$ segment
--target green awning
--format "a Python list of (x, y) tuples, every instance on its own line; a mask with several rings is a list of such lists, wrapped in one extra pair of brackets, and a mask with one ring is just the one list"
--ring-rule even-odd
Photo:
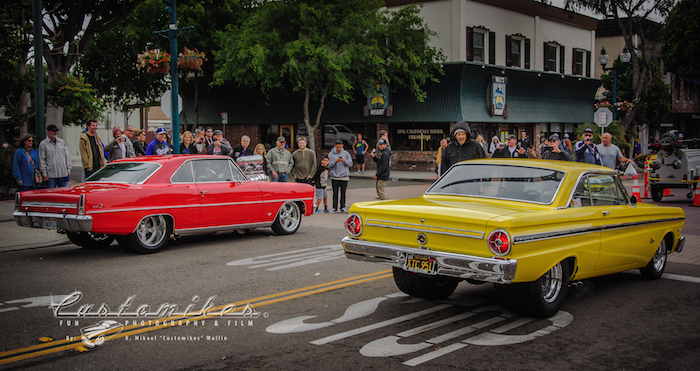
[[(404, 90), (391, 94), (390, 102), (393, 106), (393, 117), (376, 116), (364, 117), (365, 97), (360, 93), (348, 104), (328, 99), (321, 119), (321, 123), (446, 122), (466, 121), (476, 123), (583, 123), (593, 121), (595, 91), (600, 85), (600, 80), (583, 77), (462, 62), (444, 64), (445, 76), (439, 76), (440, 83), (428, 83), (425, 87), (427, 98), (419, 103), (410, 92)], [(228, 112), (228, 124), (295, 124), (303, 122), (303, 98), (300, 94), (277, 95), (267, 99), (257, 91), (245, 91), (228, 86), (224, 88), (218, 87), (200, 93), (200, 125), (221, 123), (221, 112)], [(509, 118), (489, 115), (487, 103), (487, 91), (492, 76), (503, 76), (508, 78), (506, 97), (509, 109)], [(191, 124), (193, 115), (193, 91), (182, 89), (182, 94), (185, 101), (185, 112)], [(316, 115), (317, 104), (311, 104), (310, 111), (312, 121)]]

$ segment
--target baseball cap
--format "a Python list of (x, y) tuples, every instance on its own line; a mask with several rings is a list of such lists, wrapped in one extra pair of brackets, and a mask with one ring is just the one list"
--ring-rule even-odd
[(59, 129), (56, 125), (52, 124), (50, 125), (45, 129), (48, 131), (58, 131)]
[(550, 141), (553, 140), (559, 141), (560, 140), (558, 134), (554, 134), (550, 135), (549, 139)]
[(593, 133), (592, 129), (588, 128), (587, 127), (584, 131), (584, 133)]
[(214, 131), (213, 135), (223, 135), (223, 132), (222, 131), (217, 129), (217, 130)]
[(162, 127), (156, 130), (156, 135), (161, 134), (167, 134), (167, 129)]
[(277, 142), (286, 142), (286, 140), (283, 136), (279, 136), (276, 141)]
[(569, 139), (570, 138), (568, 133), (564, 134), (564, 139)]
[(384, 139), (380, 139), (377, 143), (378, 145), (387, 144), (387, 143)]

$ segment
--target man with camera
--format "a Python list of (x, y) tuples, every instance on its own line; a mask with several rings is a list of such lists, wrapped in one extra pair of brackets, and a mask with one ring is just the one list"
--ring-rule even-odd
[(586, 128), (583, 135), (583, 140), (576, 143), (574, 151), (576, 156), (576, 162), (583, 162), (585, 163), (601, 165), (601, 159), (600, 154), (593, 140), (593, 132), (591, 128)]
[(513, 134), (509, 134), (507, 141), (507, 147), (502, 141), (496, 150), (493, 155), (493, 158), (527, 158), (526, 152), (525, 148), (518, 144), (517, 137)]
[(541, 158), (548, 160), (554, 160), (571, 161), (571, 157), (568, 152), (562, 150), (560, 144), (560, 140), (557, 134), (552, 134), (549, 138), (549, 146), (543, 147), (544, 152)]

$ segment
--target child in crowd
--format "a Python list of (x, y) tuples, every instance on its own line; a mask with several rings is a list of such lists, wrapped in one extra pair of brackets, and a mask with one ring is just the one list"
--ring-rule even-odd
[(315, 212), (320, 213), (319, 207), (322, 199), (323, 200), (324, 208), (323, 212), (328, 213), (330, 212), (327, 206), (327, 185), (329, 173), (327, 168), (330, 161), (328, 156), (324, 156), (312, 180), (312, 184), (314, 184), (315, 190), (316, 209)]

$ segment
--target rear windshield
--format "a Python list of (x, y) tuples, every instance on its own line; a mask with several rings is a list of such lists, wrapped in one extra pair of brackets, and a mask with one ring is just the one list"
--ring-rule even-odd
[(440, 194), (512, 200), (548, 204), (552, 203), (564, 177), (564, 172), (551, 169), (521, 166), (477, 164), (456, 165), (435, 183), (426, 193), (435, 195)]
[(118, 163), (108, 164), (90, 177), (86, 179), (86, 182), (102, 182), (125, 183), (130, 183), (135, 184), (143, 182), (159, 168), (159, 165), (154, 163), (137, 163), (129, 162), (127, 163)]

